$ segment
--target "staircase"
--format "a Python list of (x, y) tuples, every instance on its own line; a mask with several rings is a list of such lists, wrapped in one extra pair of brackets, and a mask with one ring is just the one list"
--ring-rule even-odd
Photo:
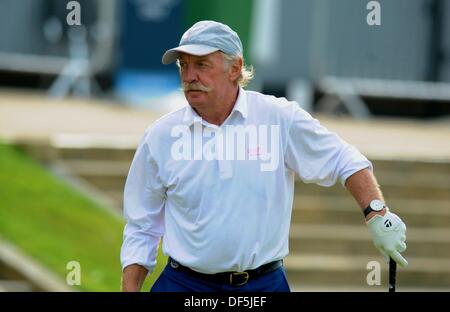
[[(294, 291), (387, 291), (387, 265), (373, 245), (360, 210), (348, 191), (339, 184), (329, 188), (297, 182), (295, 189), (295, 195), (290, 236), (290, 254), (285, 260), (288, 278)], [(397, 269), (397, 291), (441, 290), (450, 291), (450, 162), (431, 162), (373, 159), (375, 173), (389, 207), (402, 218), (408, 226), (407, 235), (408, 249), (403, 253), (409, 262), (409, 267)], [(59, 142), (58, 146), (41, 146), (25, 145), (24, 149), (42, 161), (47, 162), (61, 174), (77, 178), (84, 183), (96, 194), (101, 194), (107, 198), (116, 211), (120, 211), (122, 206), (122, 194), (126, 176), (134, 153), (134, 146), (115, 148), (105, 146), (99, 147), (82, 144), (78, 147), (73, 145), (67, 146)], [(367, 264), (371, 261), (378, 261), (381, 265), (381, 285), (369, 286), (366, 281), (368, 271)]]
[[(290, 239), (290, 255), (286, 260), (288, 276), (295, 290), (338, 290), (387, 291), (388, 267), (373, 245), (359, 208), (347, 190), (340, 185), (329, 188), (297, 183), (296, 187)], [(409, 262), (409, 267), (397, 269), (397, 290), (450, 290), (450, 163), (430, 163), (403, 161), (373, 160), (376, 176), (390, 208), (402, 218), (407, 225), (407, 249), (404, 254)], [(366, 281), (368, 272), (367, 263), (373, 259), (382, 265), (381, 286), (369, 286)]]
[(23, 252), (13, 244), (0, 237), (0, 292), (14, 292), (45, 291), (50, 292), (54, 291), (59, 292), (63, 291), (66, 292), (74, 291), (75, 290), (68, 286), (59, 277)]

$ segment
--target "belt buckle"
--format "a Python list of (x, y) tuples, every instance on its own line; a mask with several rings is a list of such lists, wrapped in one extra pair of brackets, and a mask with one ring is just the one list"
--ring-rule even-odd
[[(230, 285), (239, 286), (241, 286), (247, 283), (249, 279), (249, 273), (247, 272), (232, 272), (234, 273), (230, 273), (230, 277), (229, 279)], [(233, 283), (233, 277), (235, 276), (243, 276), (245, 277), (245, 281), (240, 283), (234, 284)]]

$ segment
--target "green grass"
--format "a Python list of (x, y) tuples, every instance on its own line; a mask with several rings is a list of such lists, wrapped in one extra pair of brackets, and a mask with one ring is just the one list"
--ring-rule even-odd
[[(42, 167), (13, 147), (0, 143), (0, 236), (14, 244), (27, 254), (57, 274), (65, 281), (68, 271), (65, 267), (70, 260), (79, 261), (81, 268), (81, 284), (78, 289), (82, 291), (120, 291), (121, 272), (120, 261), (120, 251), (124, 221), (110, 214), (92, 200), (74, 190)], [(157, 267), (144, 284), (143, 291), (148, 291), (154, 281), (159, 275), (166, 261), (160, 250)]]

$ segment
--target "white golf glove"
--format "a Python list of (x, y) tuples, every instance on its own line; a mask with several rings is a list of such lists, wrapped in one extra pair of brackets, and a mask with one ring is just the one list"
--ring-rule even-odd
[(406, 238), (406, 224), (395, 214), (390, 212), (388, 208), (386, 208), (386, 212), (384, 216), (376, 215), (366, 222), (366, 223), (373, 238), (374, 245), (382, 254), (388, 263), (390, 257), (396, 262), (403, 267), (407, 266), (409, 264), (406, 260), (400, 253), (406, 250), (406, 246), (405, 242)]

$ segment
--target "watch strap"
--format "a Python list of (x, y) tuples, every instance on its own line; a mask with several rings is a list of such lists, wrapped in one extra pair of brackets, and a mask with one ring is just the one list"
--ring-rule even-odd
[(367, 216), (370, 212), (374, 211), (370, 206), (370, 205), (363, 210), (364, 216), (364, 217), (368, 217)]
[(367, 217), (368, 214), (372, 212), (377, 212), (382, 211), (382, 210), (387, 208), (388, 207), (384, 204), (382, 209), (380, 210), (376, 210), (372, 209), (370, 203), (368, 207), (367, 207), (363, 210), (364, 216), (365, 217)]

